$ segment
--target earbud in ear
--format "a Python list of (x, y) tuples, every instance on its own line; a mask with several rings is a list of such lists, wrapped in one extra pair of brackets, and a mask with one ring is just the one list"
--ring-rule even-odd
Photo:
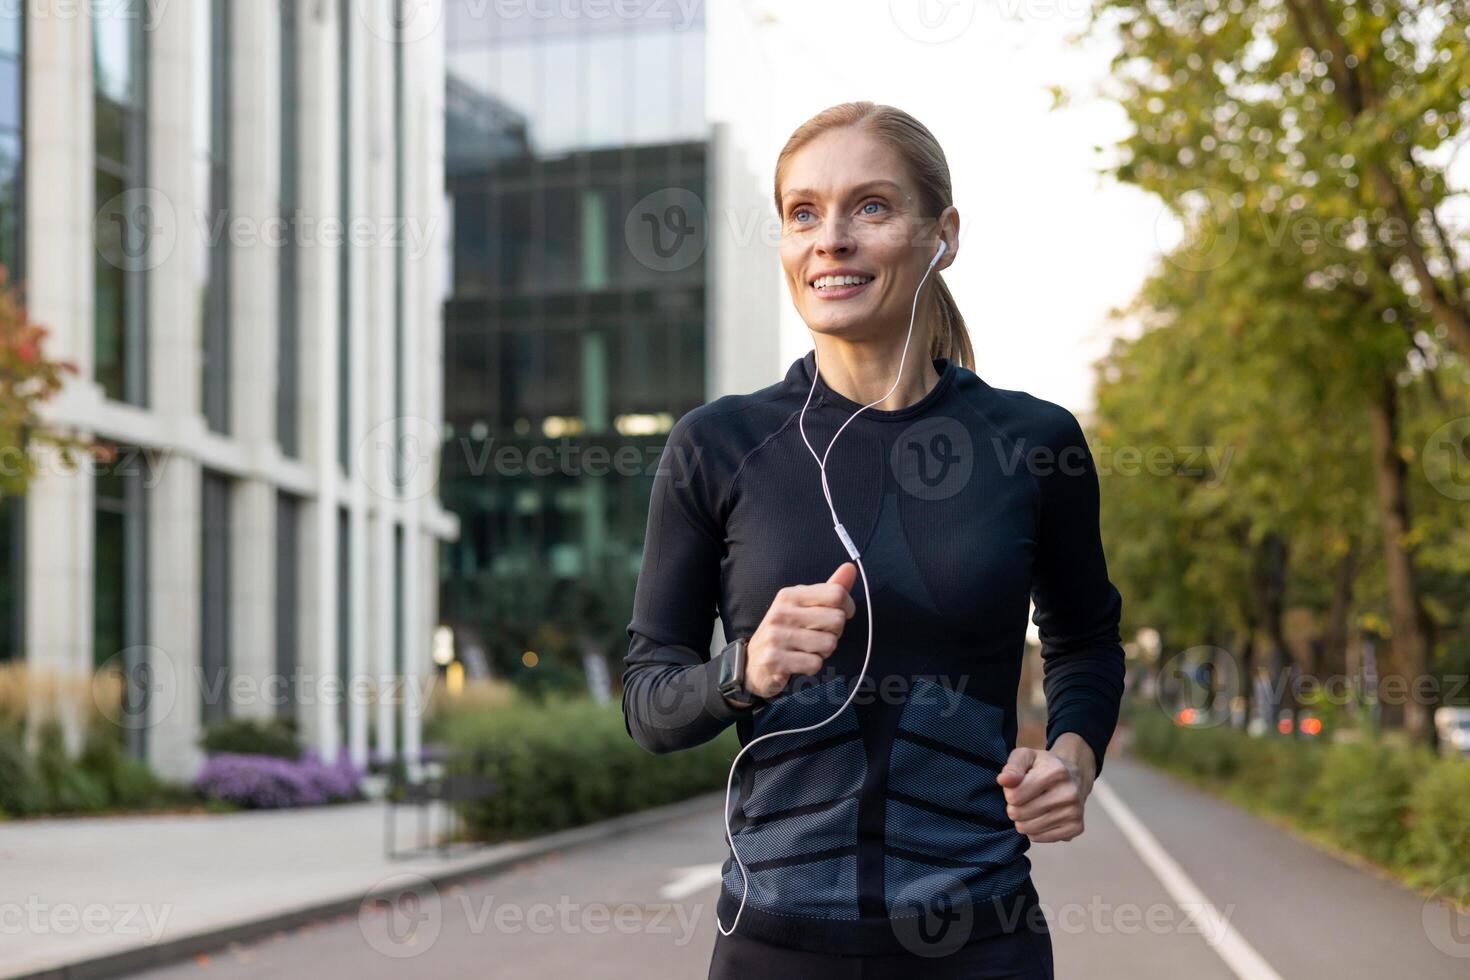
[(935, 255), (931, 261), (929, 267), (931, 271), (947, 249), (947, 242), (941, 239)]

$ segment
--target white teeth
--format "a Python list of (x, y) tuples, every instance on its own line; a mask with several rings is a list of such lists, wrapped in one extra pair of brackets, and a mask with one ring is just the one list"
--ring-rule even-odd
[(862, 284), (872, 280), (873, 276), (823, 276), (813, 281), (814, 288), (822, 289), (834, 286), (846, 286)]

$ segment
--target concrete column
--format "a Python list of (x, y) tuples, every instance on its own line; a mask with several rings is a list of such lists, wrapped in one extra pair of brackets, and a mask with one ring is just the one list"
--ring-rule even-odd
[(25, 516), (27, 528), (25, 617), (27, 632), (26, 658), (29, 670), (38, 681), (51, 676), (61, 681), (60, 690), (72, 692), (58, 704), (71, 749), (78, 747), (79, 724), (87, 718), (86, 681), (90, 678), (93, 654), (94, 482), (88, 471), (68, 472), (50, 466), (30, 484)]
[(194, 69), (191, 57), (194, 8), (193, 4), (169, 4), (159, 9), (159, 17), (149, 35), (149, 114), (147, 183), (160, 207), (166, 202), (169, 213), (160, 217), (172, 221), (176, 232), (172, 249), (160, 253), (161, 261), (148, 272), (148, 306), (149, 410), (167, 420), (168, 433), (176, 443), (192, 443), (203, 438), (207, 428), (202, 415), (201, 382), (202, 358), (196, 275), (197, 251), (203, 232), (196, 217), (208, 202), (198, 200), (193, 159)]
[[(62, 397), (71, 403), (95, 402), (101, 395), (93, 379), (92, 282), (92, 105), (90, 83), (90, 21), (86, 18), (29, 18), (25, 66), (28, 72), (25, 146), (26, 154), (26, 259), (25, 305), (32, 320), (48, 328), (47, 353), (76, 362), (81, 372)], [(26, 507), (26, 662), (35, 676), (59, 676), (72, 689), (89, 678), (92, 663), (94, 486), (90, 469), (70, 470), (48, 453), (40, 459), (41, 473), (32, 481)], [(78, 724), (89, 704), (63, 702), (63, 716), (72, 749), (77, 745)]]
[(331, 689), (324, 683), (335, 661), (336, 507), (309, 500), (303, 507), (301, 515), (301, 558), (300, 577), (303, 593), (298, 612), (299, 685), (297, 718), (303, 743), (324, 753), (324, 757), (335, 757), (341, 743), (337, 732), (335, 703), (326, 695)]
[(275, 680), (275, 584), (276, 491), (271, 484), (257, 480), (242, 480), (235, 484), (231, 508), (232, 536), (230, 614), (231, 642), (231, 674), (234, 680), (229, 711), (233, 717), (272, 718), (278, 706), (275, 699), (283, 693), (282, 681)]
[(276, 241), (279, 198), (279, 13), (275, 3), (231, 4), (232, 107), (229, 212), (234, 237), (230, 244), (231, 276), (231, 356), (232, 436), (265, 458), (275, 443), (278, 339), (277, 299), (279, 248)]
[(345, 673), (347, 682), (344, 694), (348, 699), (348, 731), (346, 735), (351, 758), (356, 765), (365, 766), (368, 758), (368, 722), (370, 710), (369, 701), (364, 695), (364, 685), (370, 676), (368, 657), (369, 638), (366, 627), (369, 616), (368, 589), (368, 568), (378, 560), (370, 548), (366, 507), (360, 504), (351, 511), (352, 562), (350, 578), (351, 598), (350, 602), (348, 660)]
[(147, 761), (162, 776), (181, 781), (191, 779), (204, 759), (197, 744), (201, 729), (202, 698), (200, 649), (201, 543), (200, 505), (201, 469), (196, 460), (174, 453), (163, 464), (156, 485), (148, 492), (149, 564), (150, 579), (147, 599), (150, 644), (160, 662), (154, 674), (150, 703)]
[(395, 682), (394, 655), (397, 639), (394, 628), (396, 573), (394, 558), (394, 523), (381, 511), (371, 525), (372, 572), (371, 579), (371, 667), (377, 693), (374, 722), (379, 753), (387, 757), (395, 746), (396, 729), (393, 696), (398, 689)]
[[(272, 4), (232, 4), (228, 9), (230, 37), (231, 111), (229, 212), (231, 436), (256, 459), (272, 458), (276, 452), (277, 248), (266, 234), (276, 229), (279, 177), (279, 63), (277, 10)], [(270, 483), (246, 479), (236, 484), (232, 508), (231, 628), (232, 674), (237, 680), (230, 713), (242, 717), (269, 718), (276, 710), (273, 698), (283, 690), (275, 674), (275, 572), (276, 490)]]
[[(442, 8), (432, 20), (434, 28), (422, 37), (414, 30), (405, 50), (404, 138), (420, 152), (405, 154), (405, 235), (405, 303), (404, 402), (406, 415), (427, 420), (436, 430), (442, 426), (442, 305), (445, 287), (444, 251), (439, 245), (448, 233), (442, 179), (444, 144), (443, 98), (444, 20)], [(404, 697), (400, 713), (404, 755), (415, 760), (422, 748), (422, 709), (436, 676), (428, 654), (437, 615), (437, 569), (432, 560), (432, 542), (424, 525), (437, 510), (437, 491), (408, 500), (404, 509)]]
[(73, 360), (80, 374), (68, 382), (66, 395), (75, 398), (77, 389), (86, 389), (85, 398), (95, 399), (93, 335), (93, 262), (96, 254), (92, 239), (93, 159), (93, 108), (91, 82), (91, 21), (85, 17), (28, 17), (25, 62), (27, 74), (25, 124), (26, 209), (26, 305), (32, 319), (48, 328), (47, 348), (52, 355)]
[(410, 769), (415, 768), (422, 748), (422, 713), (433, 676), (428, 664), (427, 650), (430, 631), (426, 615), (426, 578), (424, 574), (427, 540), (414, 528), (405, 530), (404, 623), (405, 633), (401, 716), (403, 753), (410, 762)]
[(329, 690), (327, 679), (337, 675), (337, 513), (343, 478), (337, 462), (338, 250), (322, 242), (321, 221), (337, 214), (338, 177), (337, 46), (336, 4), (298, 4), (299, 30), (303, 53), (300, 64), (300, 157), (302, 210), (310, 236), (299, 253), (302, 358), (300, 387), (303, 461), (314, 474), (318, 496), (304, 508), (302, 582), (312, 599), (302, 611), (301, 663), (305, 684), (301, 714), (303, 740), (327, 758), (335, 758), (344, 740), (337, 721), (338, 704), (322, 693)]

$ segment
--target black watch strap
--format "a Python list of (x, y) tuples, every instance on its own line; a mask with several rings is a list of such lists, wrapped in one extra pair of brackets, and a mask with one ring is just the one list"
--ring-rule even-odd
[(744, 686), (748, 638), (740, 637), (727, 644), (720, 654), (721, 662), (719, 673), (719, 691), (723, 697), (747, 707), (751, 707), (765, 703), (763, 699), (746, 690)]

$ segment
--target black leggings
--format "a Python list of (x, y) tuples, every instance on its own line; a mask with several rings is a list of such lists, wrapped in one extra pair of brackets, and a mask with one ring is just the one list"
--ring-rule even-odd
[(918, 980), (1054, 980), (1052, 943), (1049, 931), (1043, 927), (1038, 932), (1024, 925), (1016, 931), (978, 939), (943, 957), (926, 957), (916, 954), (857, 957), (813, 953), (774, 946), (735, 933), (729, 937), (717, 930), (709, 980)]

